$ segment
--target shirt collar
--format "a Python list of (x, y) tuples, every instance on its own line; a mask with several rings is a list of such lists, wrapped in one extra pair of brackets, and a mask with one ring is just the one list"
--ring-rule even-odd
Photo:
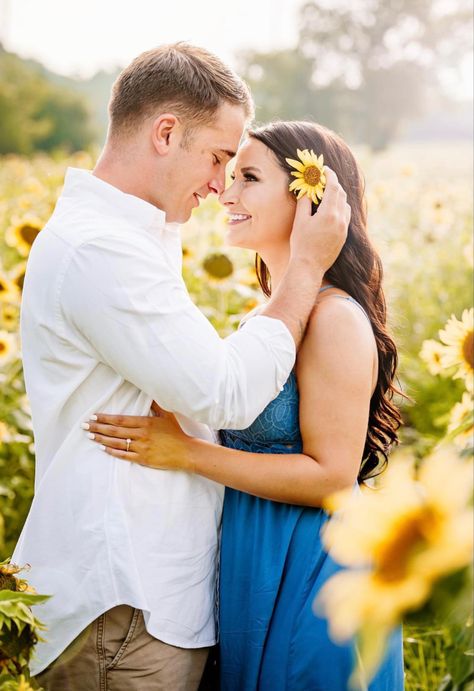
[(99, 207), (106, 206), (115, 215), (125, 216), (134, 222), (149, 230), (162, 229), (168, 229), (175, 232), (179, 224), (171, 223), (167, 224), (165, 212), (148, 202), (138, 197), (123, 192), (114, 186), (93, 175), (91, 171), (69, 167), (66, 172), (63, 196), (71, 198), (82, 197), (84, 193), (93, 195), (97, 198)]

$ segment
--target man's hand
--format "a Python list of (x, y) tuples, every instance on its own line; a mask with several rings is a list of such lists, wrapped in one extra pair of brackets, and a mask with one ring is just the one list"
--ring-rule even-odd
[(329, 168), (325, 166), (326, 184), (324, 193), (316, 214), (311, 215), (311, 200), (306, 195), (297, 201), (295, 217), (290, 242), (290, 261), (303, 261), (313, 266), (316, 273), (323, 275), (333, 264), (340, 252), (346, 240), (351, 214), (351, 209), (347, 202), (347, 195), (339, 183), (336, 174)]

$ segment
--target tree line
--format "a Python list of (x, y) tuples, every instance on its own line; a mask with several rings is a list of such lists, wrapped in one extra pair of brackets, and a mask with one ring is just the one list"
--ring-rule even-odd
[[(295, 48), (268, 52), (248, 51), (239, 55), (238, 70), (251, 87), (256, 104), (257, 121), (264, 122), (274, 119), (311, 119), (331, 127), (353, 143), (364, 143), (374, 150), (383, 149), (396, 139), (404, 123), (422, 114), (440, 100), (440, 75), (449, 71), (456, 79), (456, 71), (461, 59), (472, 51), (472, 0), (360, 0), (352, 4), (344, 0), (311, 0), (302, 6), (298, 15), (298, 41)], [(0, 46), (0, 154), (12, 152), (26, 154), (36, 150), (52, 151), (59, 148), (71, 151), (85, 148), (102, 140), (105, 133), (106, 105), (115, 74), (100, 73), (88, 83), (55, 77), (39, 65), (7, 52)]]

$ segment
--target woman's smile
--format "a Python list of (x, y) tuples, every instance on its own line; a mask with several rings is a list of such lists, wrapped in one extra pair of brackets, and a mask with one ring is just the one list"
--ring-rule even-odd
[(252, 218), (251, 215), (247, 214), (235, 213), (229, 213), (228, 216), (228, 225), (234, 226), (238, 224), (240, 224), (249, 220)]

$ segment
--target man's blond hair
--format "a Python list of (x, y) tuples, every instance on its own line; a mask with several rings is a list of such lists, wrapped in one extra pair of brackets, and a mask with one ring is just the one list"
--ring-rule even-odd
[(253, 115), (253, 102), (248, 88), (241, 78), (228, 67), (216, 56), (204, 49), (182, 42), (164, 45), (145, 52), (138, 56), (120, 73), (113, 86), (109, 106), (110, 126), (109, 133), (112, 138), (132, 135), (146, 118), (157, 116), (161, 112), (172, 112), (183, 121), (186, 131), (202, 125), (211, 123), (218, 108), (224, 102), (241, 107), (249, 120)]

